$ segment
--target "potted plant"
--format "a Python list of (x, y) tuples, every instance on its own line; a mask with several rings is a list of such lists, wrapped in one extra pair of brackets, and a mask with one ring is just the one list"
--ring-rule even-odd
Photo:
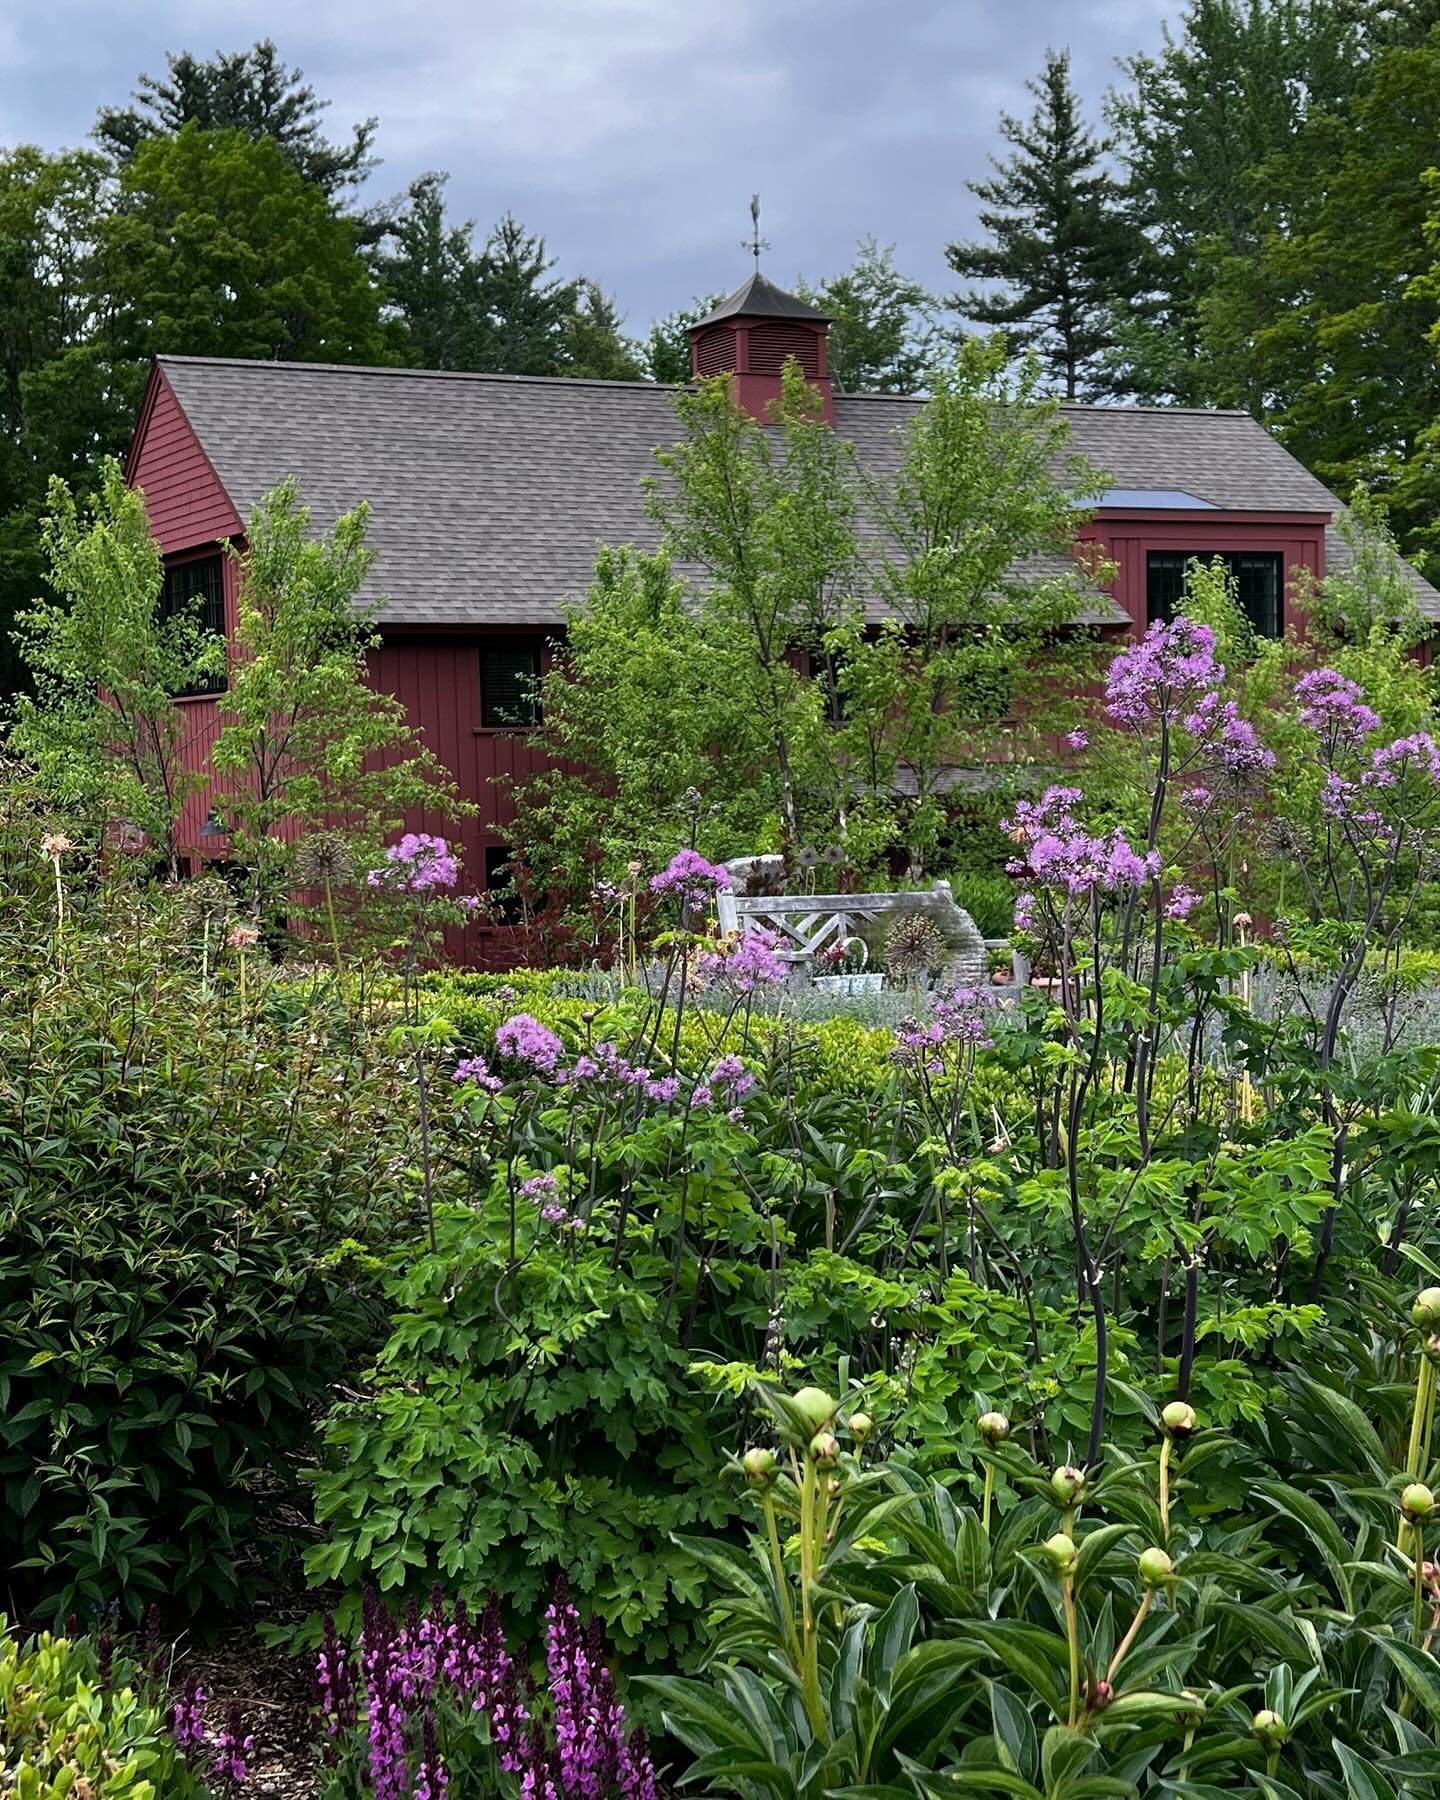
[(883, 972), (867, 972), (868, 948), (858, 936), (833, 941), (816, 954), (813, 985), (822, 992), (850, 994), (881, 991), (884, 983)]

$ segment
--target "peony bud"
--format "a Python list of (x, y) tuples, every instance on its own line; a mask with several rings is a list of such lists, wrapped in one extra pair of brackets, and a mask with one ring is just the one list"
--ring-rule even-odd
[(862, 1446), (871, 1434), (873, 1427), (873, 1421), (868, 1415), (862, 1412), (858, 1412), (851, 1415), (848, 1424), (849, 1433), (858, 1445)]
[(1423, 1523), (1434, 1513), (1436, 1502), (1432, 1490), (1424, 1484), (1416, 1482), (1408, 1485), (1400, 1495), (1400, 1508), (1406, 1519), (1413, 1524)]
[(825, 1392), (813, 1387), (806, 1387), (798, 1391), (792, 1398), (792, 1403), (805, 1419), (813, 1432), (819, 1432), (828, 1427), (836, 1412), (836, 1402)]
[(754, 1447), (747, 1451), (741, 1461), (746, 1479), (751, 1485), (761, 1489), (767, 1489), (773, 1485), (776, 1478), (777, 1461), (773, 1451), (763, 1447)]
[(1440, 1333), (1432, 1333), (1423, 1340), (1422, 1349), (1425, 1356), (1430, 1363), (1440, 1365)]
[(832, 1432), (823, 1431), (816, 1434), (809, 1446), (809, 1456), (820, 1467), (832, 1467), (838, 1462), (840, 1454), (840, 1444)]
[(1167, 1405), (1163, 1410), (1161, 1416), (1162, 1427), (1166, 1434), (1176, 1438), (1185, 1438), (1193, 1433), (1197, 1424), (1197, 1417), (1193, 1408), (1186, 1402), (1177, 1400)]
[(1109, 1705), (1114, 1698), (1114, 1687), (1108, 1680), (1097, 1678), (1088, 1683), (1087, 1702), (1090, 1711), (1101, 1711)]
[(1173, 1574), (1173, 1562), (1164, 1550), (1152, 1545), (1140, 1554), (1137, 1564), (1139, 1575), (1147, 1588), (1154, 1589), (1164, 1584)]
[(1277, 1712), (1267, 1709), (1254, 1713), (1251, 1729), (1253, 1735), (1268, 1748), (1277, 1749), (1287, 1741), (1288, 1730), (1284, 1721)]
[(1431, 1287), (1422, 1291), (1417, 1297), (1412, 1308), (1412, 1320), (1417, 1327), (1427, 1333), (1440, 1329), (1440, 1287)]
[(976, 1423), (981, 1439), (992, 1446), (1008, 1437), (1010, 1430), (1010, 1422), (1004, 1414), (997, 1411), (990, 1411), (981, 1415)]
[(1071, 1464), (1055, 1469), (1050, 1481), (1052, 1496), (1059, 1505), (1066, 1508), (1083, 1503), (1087, 1490), (1087, 1481), (1083, 1471)]
[(1050, 1561), (1059, 1575), (1066, 1576), (1073, 1574), (1077, 1564), (1078, 1552), (1073, 1540), (1065, 1533), (1057, 1533), (1048, 1539), (1041, 1548), (1043, 1553)]

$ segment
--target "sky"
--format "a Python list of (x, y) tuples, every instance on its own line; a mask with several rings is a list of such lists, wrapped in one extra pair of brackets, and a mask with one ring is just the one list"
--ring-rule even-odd
[(398, 193), (421, 171), (448, 170), (451, 209), (485, 229), (508, 210), (546, 239), (563, 275), (588, 274), (617, 298), (630, 330), (642, 336), (652, 318), (745, 279), (750, 193), (760, 192), (765, 273), (785, 285), (801, 274), (815, 283), (846, 268), (864, 235), (895, 246), (897, 266), (941, 294), (952, 289), (943, 247), (974, 230), (976, 202), (964, 184), (987, 174), (1001, 111), (1029, 114), (1024, 82), (1039, 71), (1047, 47), (1070, 48), (1076, 85), (1094, 111), (1116, 75), (1115, 57), (1156, 48), (1180, 0), (508, 0), (5, 0), (0, 9), (0, 146), (29, 141), (54, 149), (83, 143), (102, 104), (124, 104), (140, 72), (163, 73), (166, 52), (236, 50), (268, 35), (330, 105), (328, 136), (375, 114), (381, 162), (366, 199)]

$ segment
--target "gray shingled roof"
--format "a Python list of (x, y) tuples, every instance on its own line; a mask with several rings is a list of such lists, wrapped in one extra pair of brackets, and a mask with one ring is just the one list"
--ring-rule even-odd
[[(651, 384), (463, 374), (162, 356), (160, 365), (241, 517), (279, 480), (294, 475), (316, 519), (328, 521), (364, 499), (372, 506), (371, 542), (378, 552), (367, 599), (385, 599), (381, 620), (390, 625), (535, 625), (561, 622), (564, 603), (586, 590), (600, 542), (655, 547), (657, 532), (645, 515), (639, 484), (654, 469), (653, 450), (677, 436), (669, 390)], [(1119, 487), (1182, 488), (1221, 507), (1245, 510), (1332, 512), (1339, 503), (1265, 431), (1244, 413), (1067, 406), (1074, 449), (1094, 460)], [(871, 474), (881, 476), (898, 463), (900, 433), (920, 402), (900, 398), (839, 395), (835, 398), (836, 424)], [(1440, 618), (1440, 595), (1414, 575), (1426, 616)], [(1343, 560), (1343, 548), (1332, 531), (1328, 550), (1334, 567)]]

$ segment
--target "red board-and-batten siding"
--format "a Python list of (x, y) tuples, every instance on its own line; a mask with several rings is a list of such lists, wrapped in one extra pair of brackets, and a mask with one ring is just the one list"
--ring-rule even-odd
[[(462, 844), (470, 884), (483, 884), (486, 849), (505, 845), (514, 814), (511, 787), (544, 767), (544, 759), (518, 734), (481, 725), (480, 649), (487, 640), (540, 636), (532, 629), (477, 628), (472, 632), (409, 628), (388, 633), (370, 662), (373, 685), (400, 698), (412, 725), (453, 777), (462, 796), (477, 807), (477, 817), (463, 821), (421, 813), (406, 820), (409, 829), (441, 832)], [(1120, 566), (1111, 590), (1138, 632), (1146, 625), (1146, 556), (1150, 550), (1279, 550), (1287, 576), (1298, 565), (1318, 576), (1324, 574), (1324, 515), (1205, 510), (1113, 510), (1098, 515), (1080, 533)], [(143, 490), (152, 529), (170, 564), (214, 551), (223, 539), (239, 540), (244, 525), (161, 369), (153, 370), (127, 469), (129, 481)], [(193, 726), (185, 751), (191, 767), (204, 768), (219, 724), (219, 702), (198, 696), (182, 703)], [(181, 823), (181, 841), (198, 857), (209, 848), (200, 835), (209, 807), (203, 794), (191, 802)], [(493, 933), (467, 932), (450, 950), (468, 960), (489, 960), (494, 954)], [(224, 581), (227, 632), (234, 629), (237, 569), (227, 558)], [(1299, 622), (1287, 595), (1286, 623)]]
[(1284, 623), (1303, 629), (1303, 619), (1292, 595), (1295, 571), (1302, 569), (1317, 579), (1325, 575), (1325, 530), (1329, 513), (1270, 513), (1230, 510), (1116, 509), (1100, 512), (1079, 530), (1080, 540), (1096, 544), (1119, 569), (1108, 589), (1139, 633), (1147, 627), (1147, 561), (1149, 552), (1279, 552), (1285, 582)]
[[(411, 725), (453, 777), (463, 798), (477, 806), (477, 817), (460, 821), (423, 812), (406, 818), (408, 829), (444, 834), (463, 847), (468, 886), (483, 886), (486, 849), (504, 845), (515, 814), (510, 783), (524, 780), (544, 766), (544, 759), (518, 734), (481, 726), (480, 653), (483, 642), (538, 633), (476, 628), (475, 633), (419, 632), (388, 634), (369, 662), (372, 685), (401, 699)], [(143, 492), (150, 525), (169, 566), (216, 551), (222, 541), (243, 542), (243, 523), (161, 369), (153, 370), (126, 471), (129, 482)], [(205, 768), (219, 728), (220, 701), (207, 695), (181, 700), (190, 729), (183, 748), (187, 767)], [(180, 842), (198, 859), (210, 850), (200, 834), (210, 810), (203, 792), (188, 802), (180, 826)], [(224, 566), (226, 635), (235, 630), (238, 568), (230, 557)], [(484, 960), (489, 933), (477, 930), (450, 948), (470, 960)]]

